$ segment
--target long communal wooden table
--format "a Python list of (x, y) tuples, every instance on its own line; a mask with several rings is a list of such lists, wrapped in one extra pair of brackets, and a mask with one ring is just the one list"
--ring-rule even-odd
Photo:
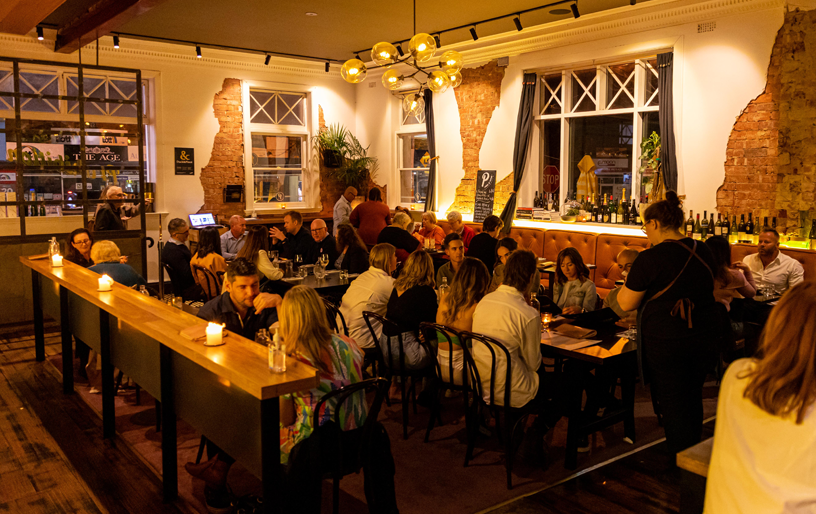
[[(177, 455), (176, 420), (179, 416), (211, 440), (263, 481), (264, 498), (273, 499), (282, 495), (281, 467), (279, 461), (279, 396), (316, 387), (319, 381), (316, 369), (289, 360), (285, 374), (274, 374), (268, 370), (267, 349), (232, 332), (222, 347), (208, 347), (180, 336), (178, 331), (204, 322), (199, 318), (119, 284), (114, 284), (111, 292), (97, 292), (99, 274), (65, 261), (64, 267), (52, 268), (49, 260), (20, 257), (20, 261), (32, 270), (36, 357), (40, 361), (45, 360), (43, 318), (44, 312), (60, 322), (63, 360), (63, 390), (67, 395), (73, 392), (72, 334), (99, 353), (102, 360), (103, 433), (106, 438), (115, 436), (114, 387), (113, 368), (121, 369), (160, 403), (162, 446), (163, 491), (165, 502), (177, 498)], [(264, 512), (277, 512), (278, 501), (264, 501)]]

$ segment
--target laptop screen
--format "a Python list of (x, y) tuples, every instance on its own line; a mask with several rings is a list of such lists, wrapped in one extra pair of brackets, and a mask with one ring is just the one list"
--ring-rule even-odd
[(196, 228), (209, 225), (214, 225), (216, 224), (213, 213), (205, 213), (203, 214), (193, 214), (189, 215), (190, 222), (192, 228)]

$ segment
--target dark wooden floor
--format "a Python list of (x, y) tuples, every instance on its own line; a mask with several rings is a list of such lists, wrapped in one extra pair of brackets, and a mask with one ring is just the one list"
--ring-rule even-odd
[[(163, 504), (160, 481), (125, 444), (104, 440), (99, 416), (76, 395), (63, 396), (59, 375), (48, 362), (38, 363), (34, 360), (33, 335), (29, 327), (0, 335), (0, 410), (4, 413), (0, 419), (0, 512), (25, 513), (54, 513), (59, 512), (82, 513), (143, 513), (176, 514), (189, 511), (184, 504)], [(46, 355), (60, 353), (59, 335), (52, 333), (47, 336)]]

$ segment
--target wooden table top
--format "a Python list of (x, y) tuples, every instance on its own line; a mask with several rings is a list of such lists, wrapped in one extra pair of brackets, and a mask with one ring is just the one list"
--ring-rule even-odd
[(574, 358), (598, 364), (603, 364), (606, 359), (620, 356), (637, 350), (637, 342), (624, 337), (621, 333), (627, 330), (611, 323), (605, 330), (599, 330), (597, 336), (586, 338), (593, 340), (600, 340), (601, 342), (594, 345), (578, 349), (568, 349), (556, 347), (542, 342), (541, 347), (543, 353), (559, 355), (563, 357)]
[(295, 277), (283, 278), (282, 280), (293, 285), (304, 285), (312, 288), (318, 291), (322, 289), (347, 286), (359, 275), (353, 275), (342, 281), (339, 276), (339, 270), (331, 270), (322, 280), (318, 280), (312, 273), (303, 278)]
[(261, 400), (316, 387), (319, 382), (317, 370), (292, 359), (287, 359), (287, 371), (279, 375), (268, 370), (268, 349), (237, 334), (230, 333), (226, 344), (218, 347), (206, 347), (201, 343), (191, 341), (178, 334), (182, 330), (195, 325), (207, 324), (201, 319), (115, 282), (110, 292), (97, 292), (100, 275), (66, 260), (63, 267), (53, 268), (47, 258), (33, 260), (21, 255), (21, 263), (69, 290), (80, 297), (135, 328), (176, 352)]
[(676, 462), (678, 467), (700, 476), (707, 477), (713, 446), (713, 436), (681, 452), (676, 455)]

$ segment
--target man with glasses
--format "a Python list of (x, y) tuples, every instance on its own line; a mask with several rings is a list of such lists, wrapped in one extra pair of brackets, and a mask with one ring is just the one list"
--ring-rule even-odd
[(189, 234), (189, 227), (185, 220), (176, 217), (169, 222), (168, 227), (170, 238), (162, 251), (162, 262), (172, 268), (171, 278), (174, 296), (181, 296), (186, 299), (198, 297), (198, 288), (193, 277), (190, 263), (192, 258), (191, 251), (186, 244)]
[(105, 201), (98, 210), (95, 217), (94, 228), (95, 232), (101, 231), (126, 230), (127, 228), (126, 220), (133, 216), (138, 215), (139, 211), (138, 205), (130, 209), (126, 209), (124, 205), (125, 195), (120, 187), (116, 186), (109, 186), (106, 192)]
[(329, 265), (333, 264), (339, 255), (336, 245), (335, 237), (328, 233), (327, 226), (323, 219), (316, 219), (311, 222), (310, 229), (311, 235), (317, 244), (317, 250), (316, 255), (318, 262), (323, 254), (328, 255), (328, 261)]

